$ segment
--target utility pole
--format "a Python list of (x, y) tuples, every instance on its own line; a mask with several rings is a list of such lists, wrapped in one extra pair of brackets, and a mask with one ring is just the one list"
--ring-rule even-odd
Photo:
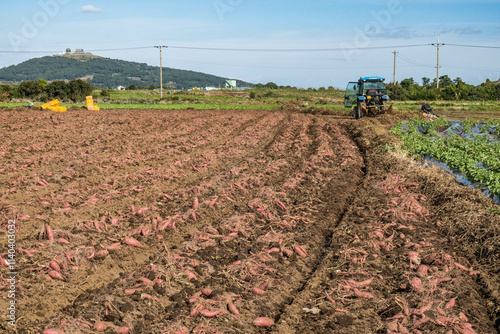
[(438, 34), (437, 47), (437, 88), (439, 88), (439, 51), (440, 45), (439, 40), (439, 36)]
[(396, 59), (397, 51), (392, 52), (394, 53), (394, 72), (393, 83), (396, 84)]
[(438, 34), (437, 44), (432, 43), (432, 45), (438, 46), (437, 47), (437, 77), (436, 75), (437, 88), (439, 88), (439, 67), (440, 69), (439, 60), (439, 53), (440, 47), (441, 45), (445, 45), (444, 43), (440, 43), (439, 40), (439, 36)]
[[(159, 48), (160, 54), (160, 96), (162, 99), (163, 95), (163, 87), (162, 70), (162, 48), (161, 41), (159, 46), (155, 46), (155, 48)], [(167, 47), (166, 45), (165, 47)]]

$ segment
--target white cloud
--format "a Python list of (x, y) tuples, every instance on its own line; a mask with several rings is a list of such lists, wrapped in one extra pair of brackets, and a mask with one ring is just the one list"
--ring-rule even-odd
[(466, 35), (475, 35), (480, 34), (484, 31), (476, 27), (460, 27), (458, 28), (449, 28), (441, 30), (441, 34), (447, 34)]
[(408, 39), (415, 38), (419, 37), (419, 33), (415, 30), (409, 27), (405, 26), (400, 26), (400, 27), (388, 29), (383, 29), (383, 31), (376, 37), (379, 37), (391, 39)]
[(97, 8), (91, 5), (88, 5), (81, 7), (81, 12), (92, 13), (97, 13), (102, 12), (102, 10), (101, 8)]

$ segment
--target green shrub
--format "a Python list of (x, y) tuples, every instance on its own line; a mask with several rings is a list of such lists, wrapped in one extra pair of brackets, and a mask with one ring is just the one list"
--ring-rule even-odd
[(37, 82), (33, 81), (23, 81), (18, 87), (18, 91), (19, 95), (23, 98), (36, 99), (44, 92), (44, 90), (40, 82), (38, 80)]
[(100, 91), (100, 96), (103, 97), (109, 98), (110, 96), (110, 94), (109, 90), (104, 89)]
[(66, 82), (61, 80), (57, 80), (59, 81), (53, 81), (50, 83), (46, 85), (45, 89), (48, 99), (53, 99), (66, 100), (69, 96), (69, 88)]
[(0, 84), (0, 101), (5, 102), (9, 102), (12, 97), (12, 92), (13, 90), (11, 86), (3, 84)]
[(80, 79), (76, 79), (74, 80), (73, 80), (68, 83), (69, 91), (69, 98), (76, 102), (78, 102), (85, 101), (86, 97), (87, 96), (91, 95), (93, 90), (92, 86), (86, 81)]

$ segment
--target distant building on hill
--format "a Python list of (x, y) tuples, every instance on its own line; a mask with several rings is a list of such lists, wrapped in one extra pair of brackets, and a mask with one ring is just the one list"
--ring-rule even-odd
[(86, 52), (81, 48), (77, 49), (76, 48), (74, 53), (71, 52), (71, 48), (67, 48), (64, 54), (67, 55), (72, 55), (70, 54), (77, 55), (89, 55), (92, 53), (88, 53)]

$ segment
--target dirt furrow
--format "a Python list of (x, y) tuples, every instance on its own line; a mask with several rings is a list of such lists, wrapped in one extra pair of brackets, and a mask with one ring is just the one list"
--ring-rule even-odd
[[(276, 317), (276, 326), (272, 328), (269, 332), (276, 333), (290, 333), (295, 331), (298, 326), (297, 319), (300, 319), (300, 315), (304, 313), (304, 309), (313, 309), (313, 306), (306, 302), (315, 300), (315, 290), (321, 289), (321, 283), (325, 280), (325, 276), (329, 271), (331, 264), (336, 262), (339, 248), (338, 241), (334, 237), (335, 232), (339, 227), (345, 223), (345, 217), (348, 211), (358, 198), (359, 194), (359, 187), (366, 182), (366, 171), (365, 158), (363, 152), (346, 129), (343, 129), (343, 135), (349, 138), (352, 143), (356, 145), (356, 149), (363, 158), (361, 168), (362, 173), (355, 173), (349, 176), (349, 187), (345, 187), (341, 195), (341, 199), (337, 199), (338, 205), (335, 211), (326, 205), (318, 214), (325, 223), (325, 229), (324, 233), (326, 236), (319, 245), (320, 251), (313, 264), (313, 269), (308, 278), (304, 280), (299, 288), (292, 296), (289, 303), (283, 306), (282, 313)], [(337, 179), (326, 185), (323, 196), (327, 198), (331, 196), (330, 192), (339, 187), (339, 180)], [(332, 141), (338, 140), (338, 133), (329, 132)]]

